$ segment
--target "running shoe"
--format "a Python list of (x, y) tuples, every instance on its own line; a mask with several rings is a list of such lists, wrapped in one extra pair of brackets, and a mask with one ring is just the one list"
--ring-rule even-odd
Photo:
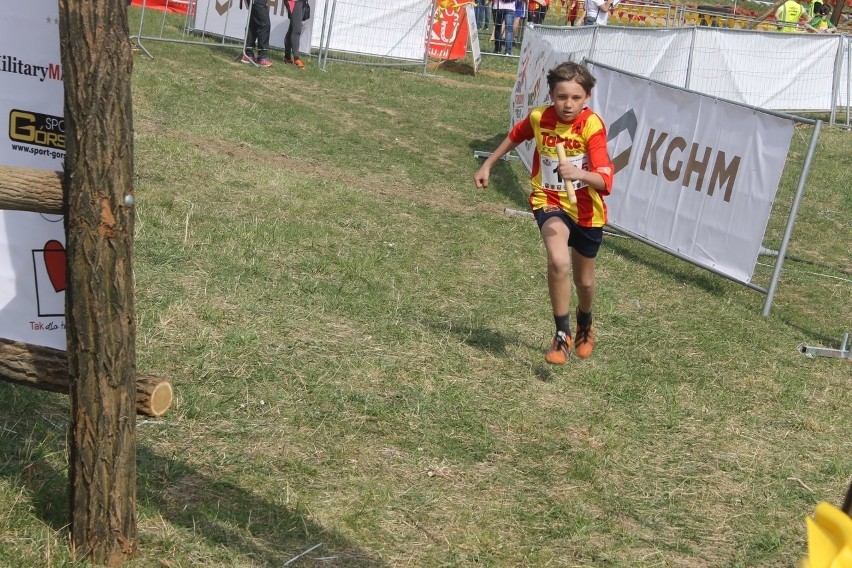
[(566, 335), (565, 332), (559, 331), (554, 336), (550, 349), (547, 352), (545, 358), (548, 363), (556, 365), (562, 365), (566, 363), (569, 356), (571, 345), (571, 338)]

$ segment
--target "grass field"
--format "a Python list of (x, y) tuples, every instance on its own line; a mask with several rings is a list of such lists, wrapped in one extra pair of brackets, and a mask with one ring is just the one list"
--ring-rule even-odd
[[(473, 188), (474, 150), (492, 150), (508, 129), (507, 105), (514, 79), (512, 61), (491, 59), (478, 77), (437, 72), (431, 76), (332, 63), (327, 73), (282, 65), (263, 70), (236, 63), (237, 50), (156, 43), (152, 61), (137, 53), (133, 74), (137, 211), (136, 265), (139, 370), (173, 378), (176, 404), (162, 420), (138, 420), (139, 554), (130, 567), (433, 566), (603, 566), (620, 567), (795, 566), (805, 551), (804, 518), (821, 499), (838, 504), (852, 475), (852, 367), (847, 361), (799, 354), (800, 343), (837, 348), (841, 335), (852, 328), (852, 179), (848, 132), (825, 127), (770, 318), (759, 315), (764, 297), (625, 238), (606, 239), (598, 261), (598, 346), (592, 359), (553, 369), (542, 360), (552, 332), (542, 245), (531, 220), (506, 216), (504, 208), (526, 208), (526, 172), (516, 162), (497, 165), (488, 192)], [(72, 567), (67, 545), (67, 398), (0, 383), (0, 566)], [(809, 127), (798, 127), (765, 244), (777, 246), (809, 136)], [(762, 285), (771, 268), (760, 266)]]

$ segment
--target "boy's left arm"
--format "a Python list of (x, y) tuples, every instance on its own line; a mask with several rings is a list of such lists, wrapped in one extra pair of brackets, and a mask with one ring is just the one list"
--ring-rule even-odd
[(605, 196), (611, 194), (614, 172), (614, 167), (608, 154), (607, 145), (607, 137), (605, 128), (600, 128), (597, 132), (590, 137), (587, 143), (587, 149), (589, 160), (590, 173), (597, 174), (601, 179), (601, 188), (595, 184), (590, 184), (600, 195)]

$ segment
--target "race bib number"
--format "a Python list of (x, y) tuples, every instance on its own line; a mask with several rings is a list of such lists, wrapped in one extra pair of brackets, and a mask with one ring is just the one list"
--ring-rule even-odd
[[(542, 187), (545, 189), (560, 192), (566, 191), (565, 182), (558, 172), (559, 158), (541, 155), (541, 170)], [(589, 164), (587, 154), (583, 154), (566, 158), (576, 166), (587, 171), (589, 170)], [(572, 181), (575, 190), (588, 186), (579, 180)]]

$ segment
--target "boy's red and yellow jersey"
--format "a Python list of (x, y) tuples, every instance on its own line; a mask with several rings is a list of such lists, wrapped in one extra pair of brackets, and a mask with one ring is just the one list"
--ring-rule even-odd
[[(508, 135), (516, 144), (533, 139), (536, 145), (530, 177), (532, 189), (529, 200), (533, 211), (548, 206), (562, 208), (574, 222), (583, 227), (601, 227), (607, 223), (607, 209), (603, 198), (611, 192), (614, 169), (607, 152), (607, 137), (605, 125), (600, 117), (586, 107), (573, 122), (562, 122), (553, 106), (545, 105), (533, 109), (527, 118), (517, 123)], [(556, 171), (558, 163), (556, 144), (560, 141), (564, 143), (566, 156), (583, 169), (601, 174), (605, 184), (605, 190), (599, 191), (575, 181), (576, 206), (569, 202), (563, 181)]]

